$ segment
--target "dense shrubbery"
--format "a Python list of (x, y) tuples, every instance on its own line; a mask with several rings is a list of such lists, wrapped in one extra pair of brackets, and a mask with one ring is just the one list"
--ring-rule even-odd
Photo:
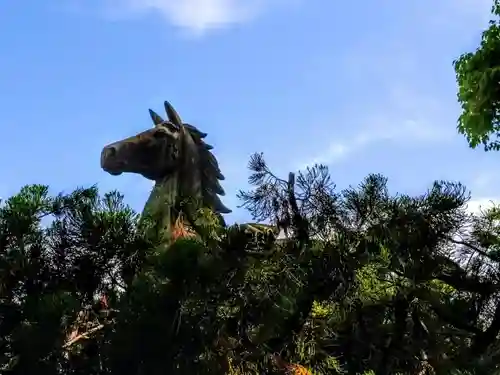
[(317, 167), (283, 181), (272, 175), (258, 154), (251, 162), (253, 191), (239, 194), (245, 205), (257, 219), (274, 220), (288, 235), (279, 240), (251, 235), (237, 226), (214, 229), (209, 216), (199, 238), (179, 239), (165, 251), (151, 235), (145, 236), (147, 224), (122, 203), (122, 197), (116, 192), (99, 197), (97, 188), (81, 189), (71, 194), (50, 197), (45, 186), (29, 186), (4, 203), (0, 211), (0, 364), (3, 374), (248, 374), (281, 373), (289, 363), (299, 364), (317, 373), (379, 374), (458, 373), (493, 374), (500, 357), (498, 334), (500, 323), (498, 252), (498, 210), (492, 210), (477, 218), (464, 211), (468, 198), (462, 185), (436, 182), (426, 194), (416, 197), (389, 195), (384, 177), (370, 174), (359, 187), (337, 192), (325, 167)]

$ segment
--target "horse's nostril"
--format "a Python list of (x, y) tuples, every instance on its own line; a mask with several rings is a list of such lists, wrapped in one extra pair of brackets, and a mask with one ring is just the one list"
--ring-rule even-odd
[(114, 157), (116, 154), (116, 148), (112, 147), (108, 147), (110, 148), (107, 148), (106, 153), (106, 157)]

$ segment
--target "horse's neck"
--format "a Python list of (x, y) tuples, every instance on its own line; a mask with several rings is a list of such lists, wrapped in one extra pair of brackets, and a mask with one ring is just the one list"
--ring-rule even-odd
[(162, 231), (161, 237), (167, 243), (176, 238), (178, 229), (184, 230), (190, 227), (188, 223), (193, 221), (195, 212), (203, 202), (200, 165), (200, 161), (196, 146), (189, 134), (184, 134), (181, 149), (182, 156), (176, 172), (163, 179), (156, 182), (144, 209), (144, 214), (150, 217), (157, 228)]
[(163, 179), (156, 182), (145, 205), (142, 215), (143, 217), (147, 217), (153, 221), (155, 225), (161, 232), (162, 237), (169, 237), (172, 232), (172, 226), (178, 214), (177, 209), (178, 197), (177, 176), (173, 175), (168, 178)]
[[(155, 227), (161, 231), (160, 235), (164, 243), (168, 243), (177, 238), (195, 234), (191, 222), (202, 201), (201, 191), (199, 191), (200, 182), (195, 180), (192, 175), (191, 179), (184, 179), (178, 174), (174, 174), (167, 178), (156, 182), (146, 203), (142, 215), (149, 218), (153, 221)], [(193, 189), (194, 186), (199, 189)]]

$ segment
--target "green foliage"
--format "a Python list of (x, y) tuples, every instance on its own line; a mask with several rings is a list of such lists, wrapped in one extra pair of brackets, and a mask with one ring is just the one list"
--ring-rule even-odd
[[(110, 193), (100, 199), (96, 188), (76, 190), (73, 194), (50, 197), (46, 186), (28, 186), (0, 207), (0, 365), (2, 373), (25, 374), (273, 374), (282, 373), (288, 363), (299, 363), (316, 374), (416, 374), (431, 368), (437, 373), (495, 373), (500, 355), (500, 310), (497, 299), (499, 269), (497, 257), (499, 236), (497, 207), (473, 218), (463, 209), (468, 197), (462, 185), (437, 181), (426, 194), (416, 197), (389, 194), (385, 177), (370, 174), (359, 186), (337, 192), (325, 167), (315, 167), (283, 180), (271, 173), (260, 154), (253, 158), (255, 190), (240, 194), (246, 207), (259, 219), (277, 223), (286, 234), (282, 239), (256, 237), (250, 226), (225, 226), (209, 212), (199, 212), (195, 220), (201, 231), (199, 238), (180, 238), (166, 249), (143, 222), (123, 203), (120, 194)], [(107, 303), (98, 300), (106, 294)]]
[(460, 56), (454, 63), (458, 86), (458, 99), (462, 107), (462, 113), (459, 118), (458, 125), (459, 132), (465, 135), (471, 147), (474, 148), (481, 144), (484, 145), (485, 150), (500, 150), (499, 136), (500, 128), (500, 27), (499, 19), (500, 13), (500, 4), (499, 0), (494, 0), (492, 11), (493, 18), (489, 24), (489, 28), (483, 32), (480, 45), (474, 53), (466, 53)]
[[(110, 292), (110, 299), (114, 297), (112, 291), (120, 283), (129, 282), (134, 271), (127, 268), (127, 264), (135, 267), (147, 252), (147, 247), (136, 233), (136, 217), (131, 210), (122, 204), (122, 196), (115, 192), (107, 194), (100, 200), (96, 188), (79, 189), (71, 194), (50, 197), (46, 186), (35, 185), (23, 188), (20, 192), (3, 203), (0, 209), (0, 294), (1, 322), (0, 326), (1, 366), (4, 370), (12, 369), (15, 373), (56, 373), (63, 356), (61, 348), (72, 323), (79, 312), (93, 302), (96, 293)], [(144, 254), (134, 254), (139, 246), (144, 248)], [(135, 256), (134, 265), (128, 261)], [(120, 263), (121, 269), (113, 268)]]

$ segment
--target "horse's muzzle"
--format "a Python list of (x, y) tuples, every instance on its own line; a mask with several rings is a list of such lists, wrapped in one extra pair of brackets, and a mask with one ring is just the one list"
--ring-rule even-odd
[(103, 148), (101, 154), (101, 158), (100, 162), (101, 164), (101, 168), (107, 172), (113, 175), (118, 175), (122, 173), (121, 168), (121, 163), (117, 159), (117, 150), (115, 146), (111, 145)]

